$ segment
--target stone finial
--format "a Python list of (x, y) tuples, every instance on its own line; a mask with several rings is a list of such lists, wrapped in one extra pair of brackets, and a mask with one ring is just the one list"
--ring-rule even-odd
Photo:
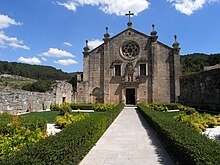
[(178, 36), (174, 35), (174, 40), (176, 44), (177, 42), (177, 37)]
[(179, 47), (179, 43), (177, 41), (177, 37), (178, 36), (174, 35), (174, 41), (173, 45), (172, 45), (175, 53), (178, 54), (179, 54), (180, 48)]
[(155, 26), (156, 25), (152, 24), (152, 32), (150, 33), (151, 35), (151, 41), (153, 42), (157, 41), (158, 35), (157, 37), (157, 32), (155, 30)]
[(105, 43), (109, 41), (110, 36), (108, 32), (108, 27), (106, 27), (106, 33), (104, 35), (104, 39), (103, 39)]
[(152, 24), (152, 31), (155, 31), (155, 26), (156, 25)]
[(89, 48), (88, 44), (88, 40), (86, 40), (86, 46), (84, 48), (84, 53), (88, 53), (90, 49)]

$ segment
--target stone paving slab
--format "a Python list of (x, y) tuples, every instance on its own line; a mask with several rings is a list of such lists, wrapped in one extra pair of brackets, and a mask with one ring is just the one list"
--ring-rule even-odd
[(79, 165), (174, 165), (174, 164), (170, 157), (161, 144), (150, 127), (139, 113), (136, 111), (135, 107), (125, 107), (123, 111), (119, 115), (116, 119), (99, 140), (96, 144), (82, 161)]

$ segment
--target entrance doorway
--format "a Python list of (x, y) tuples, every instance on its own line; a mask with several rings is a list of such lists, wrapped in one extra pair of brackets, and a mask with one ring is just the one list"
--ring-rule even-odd
[(135, 105), (136, 104), (135, 95), (135, 89), (133, 88), (131, 89), (126, 89), (126, 104), (130, 104)]
[(62, 97), (62, 103), (65, 103), (66, 101), (66, 97)]

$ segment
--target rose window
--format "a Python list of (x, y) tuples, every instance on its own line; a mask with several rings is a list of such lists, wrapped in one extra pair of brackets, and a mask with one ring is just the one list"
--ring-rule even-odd
[(139, 53), (140, 47), (139, 49), (139, 45), (135, 42), (133, 41), (129, 41), (129, 42), (124, 43), (121, 48), (120, 51), (122, 56), (126, 58), (131, 59), (135, 58)]

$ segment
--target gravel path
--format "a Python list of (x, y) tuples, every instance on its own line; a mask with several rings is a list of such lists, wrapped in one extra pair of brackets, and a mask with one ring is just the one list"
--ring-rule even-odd
[(218, 126), (214, 128), (208, 128), (204, 131), (206, 132), (201, 133), (211, 139), (215, 140), (220, 141), (220, 126)]
[(47, 133), (48, 137), (50, 135), (55, 135), (55, 134), (60, 132), (62, 130), (60, 129), (56, 126), (54, 125), (56, 124), (47, 124)]

